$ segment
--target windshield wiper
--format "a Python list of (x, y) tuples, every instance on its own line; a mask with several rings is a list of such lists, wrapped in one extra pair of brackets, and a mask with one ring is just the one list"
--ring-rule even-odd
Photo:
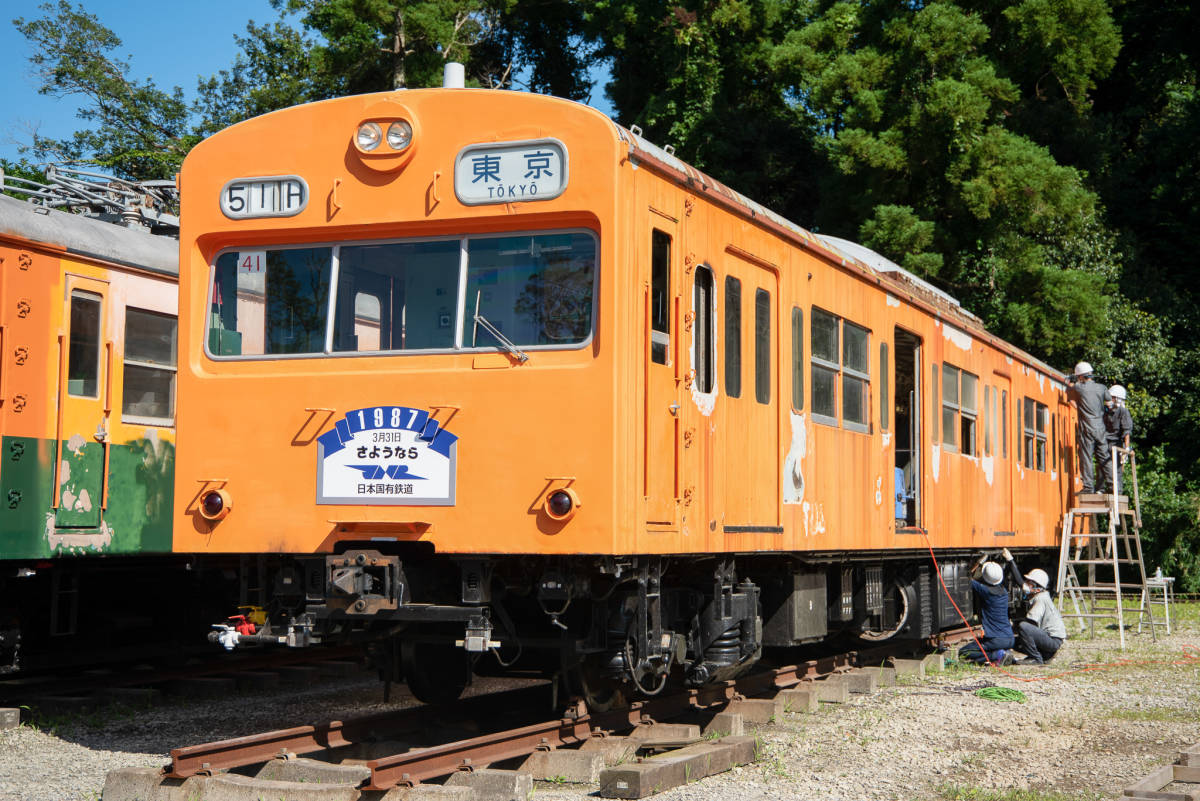
[(517, 347), (513, 342), (503, 335), (500, 330), (479, 313), (480, 291), (477, 291), (472, 338), (472, 347), (476, 346), (478, 328), (482, 325), (486, 331), (492, 335), (506, 351), (521, 363), (528, 361), (528, 355)]

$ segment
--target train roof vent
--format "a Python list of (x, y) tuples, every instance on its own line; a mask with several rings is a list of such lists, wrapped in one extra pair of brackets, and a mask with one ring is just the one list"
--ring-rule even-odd
[(830, 247), (843, 253), (870, 267), (877, 272), (891, 275), (934, 295), (951, 305), (968, 317), (978, 320), (977, 316), (962, 308), (958, 300), (949, 294), (901, 267), (880, 254), (860, 244), (844, 239), (823, 234), (816, 234), (816, 237)]

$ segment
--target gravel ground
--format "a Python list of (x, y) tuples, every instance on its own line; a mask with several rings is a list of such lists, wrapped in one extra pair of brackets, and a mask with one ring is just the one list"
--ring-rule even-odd
[[(719, 798), (724, 801), (776, 798), (853, 799), (966, 799), (982, 801), (1036, 801), (1119, 797), (1124, 787), (1174, 758), (1179, 750), (1200, 741), (1200, 659), (1187, 661), (1187, 654), (1200, 657), (1200, 605), (1177, 606), (1177, 632), (1152, 644), (1148, 635), (1129, 638), (1130, 646), (1122, 656), (1112, 631), (1095, 640), (1069, 640), (1051, 668), (1012, 667), (1010, 677), (989, 669), (952, 665), (945, 673), (864, 696), (852, 696), (849, 704), (824, 704), (816, 715), (794, 715), (756, 730), (766, 754), (761, 762), (657, 796), (663, 801)], [(170, 747), (384, 710), (412, 702), (403, 696), (384, 706), (381, 685), (367, 674), (355, 679), (323, 684), (307, 691), (281, 691), (257, 697), (241, 695), (222, 701), (175, 700), (135, 713), (114, 708), (0, 732), (0, 799), (98, 799), (107, 772), (118, 767), (163, 765)], [(549, 801), (581, 801), (596, 789), (541, 783), (534, 798)], [(984, 700), (973, 691), (991, 684), (1019, 689), (1028, 696), (1024, 704)], [(480, 678), (471, 692), (490, 692), (515, 683)], [(1131, 663), (1102, 670), (1063, 672), (1124, 659)]]

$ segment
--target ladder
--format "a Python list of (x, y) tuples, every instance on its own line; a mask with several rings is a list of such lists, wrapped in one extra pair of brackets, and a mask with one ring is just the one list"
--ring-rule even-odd
[[(1096, 620), (1115, 618), (1119, 634), (1121, 650), (1125, 649), (1125, 614), (1134, 608), (1126, 609), (1122, 594), (1137, 592), (1140, 597), (1137, 607), (1139, 631), (1143, 621), (1148, 622), (1152, 637), (1156, 640), (1153, 613), (1149, 602), (1140, 535), (1141, 522), (1135, 457), (1132, 450), (1113, 446), (1111, 450), (1110, 471), (1110, 494), (1081, 494), (1075, 497), (1075, 505), (1064, 514), (1057, 581), (1060, 592), (1058, 602), (1062, 617), (1079, 620), (1079, 631), (1089, 630), (1094, 637)], [(1128, 495), (1118, 494), (1121, 456), (1128, 456), (1133, 505)], [(1099, 522), (1107, 517), (1107, 525), (1103, 530)], [(1068, 600), (1075, 611), (1067, 611)]]

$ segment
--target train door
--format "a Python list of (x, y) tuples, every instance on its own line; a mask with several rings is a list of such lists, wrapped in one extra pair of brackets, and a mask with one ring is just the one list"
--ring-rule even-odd
[(1014, 504), (1013, 485), (1014, 460), (1021, 458), (1019, 452), (1010, 441), (1010, 418), (1015, 401), (1011, 391), (1011, 378), (1005, 374), (995, 371), (993, 378), (995, 396), (992, 416), (998, 428), (993, 437), (993, 455), (995, 462), (992, 490), (997, 501), (996, 508), (997, 532), (1010, 533), (1014, 531), (1013, 508)]
[(679, 314), (674, 265), (676, 222), (658, 213), (652, 215), (650, 230), (650, 280), (645, 289), (645, 407), (643, 411), (645, 423), (645, 481), (644, 492), (647, 504), (647, 520), (649, 524), (674, 525), (678, 508), (677, 501), (679, 495), (678, 450), (680, 423), (679, 389), (681, 374), (680, 345), (677, 327)]
[(921, 432), (921, 338), (896, 326), (893, 335), (895, 373), (894, 412), (895, 461), (893, 472), (896, 526), (902, 528), (920, 527), (922, 523), (921, 509), (922, 505)]
[(57, 473), (54, 490), (55, 524), (57, 528), (98, 528), (101, 524), (102, 508), (105, 502), (107, 421), (111, 406), (112, 384), (112, 343), (105, 340), (108, 286), (106, 282), (68, 274), (66, 278), (64, 330), (59, 339), (59, 374), (56, 446), (58, 450)]
[(724, 533), (768, 534), (781, 532), (779, 516), (782, 495), (777, 396), (779, 376), (774, 375), (778, 364), (778, 280), (775, 272), (759, 264), (728, 254), (725, 274), (718, 287), (718, 337), (722, 356), (725, 404), (722, 470), (725, 476), (723, 497)]

